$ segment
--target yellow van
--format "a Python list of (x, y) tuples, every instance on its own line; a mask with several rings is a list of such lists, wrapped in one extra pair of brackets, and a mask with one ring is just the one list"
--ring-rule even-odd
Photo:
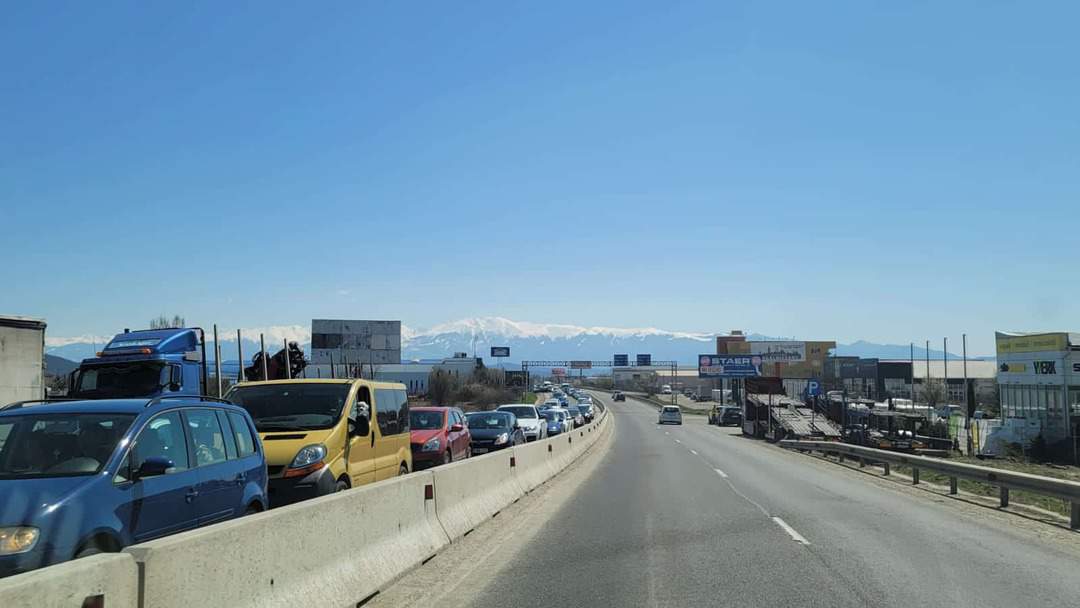
[(268, 467), (271, 506), (279, 506), (408, 473), (412, 468), (407, 391), (403, 384), (356, 379), (294, 379), (239, 383), (224, 396), (249, 412), (261, 437)]

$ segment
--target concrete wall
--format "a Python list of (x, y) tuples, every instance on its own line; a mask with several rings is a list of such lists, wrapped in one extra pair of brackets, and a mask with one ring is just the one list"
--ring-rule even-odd
[(511, 448), (432, 469), (437, 496), (436, 507), (439, 520), (451, 539), (459, 538), (503, 508), (521, 497), (524, 493), (512, 477), (510, 459), (513, 454)]
[(107, 608), (136, 608), (138, 604), (138, 571), (135, 560), (128, 554), (104, 554), (89, 557), (18, 575), (0, 580), (0, 607), (67, 608), (80, 608), (87, 598), (101, 595)]
[(192, 606), (227, 606), (231, 608), (275, 606), (353, 606), (436, 552), (450, 541), (435, 517), (435, 502), (425, 499), (425, 486), (433, 483), (431, 472), (421, 472), (127, 548), (143, 566), (143, 606), (157, 608), (188, 608)]

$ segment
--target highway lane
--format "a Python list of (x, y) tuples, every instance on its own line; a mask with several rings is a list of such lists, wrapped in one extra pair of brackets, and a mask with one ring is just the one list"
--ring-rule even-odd
[(570, 498), (535, 520), (539, 530), (509, 552), (490, 553), (498, 558), (478, 557), (471, 574), (451, 597), (458, 606), (695, 606), (714, 605), (737, 606), (1075, 606), (1080, 595), (1080, 538), (1070, 533), (1038, 534), (1009, 522), (1010, 514), (980, 517), (979, 508), (962, 509), (956, 502), (888, 487), (888, 483), (739, 436), (738, 431), (707, 426), (703, 417), (687, 416), (685, 426), (657, 426), (654, 407), (632, 399), (610, 405), (616, 416), (614, 441)]

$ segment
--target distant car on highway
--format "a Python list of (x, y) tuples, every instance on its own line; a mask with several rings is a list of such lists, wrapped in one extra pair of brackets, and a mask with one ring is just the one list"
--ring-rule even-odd
[(547, 409), (540, 412), (541, 415), (545, 423), (547, 435), (549, 437), (561, 434), (564, 428), (563, 420), (564, 416), (557, 409)]
[(527, 441), (533, 441), (545, 438), (547, 436), (546, 425), (542, 423), (540, 415), (536, 407), (525, 404), (508, 404), (497, 407), (495, 411), (502, 411), (509, 412), (515, 415), (520, 426)]
[(566, 408), (569, 404), (569, 400), (566, 396), (562, 395), (561, 394), (558, 398), (561, 407)]
[(672, 394), (672, 389), (670, 385), (662, 385), (661, 390), (661, 394), (668, 395)]
[(561, 403), (558, 399), (552, 398), (546, 400), (540, 407), (539, 409), (542, 410), (561, 407)]
[(240, 407), (214, 399), (191, 397), (14, 403), (0, 409), (0, 578), (95, 553), (116, 552), (130, 545), (267, 509), (269, 505), (265, 457), (250, 416)]
[(584, 416), (581, 411), (579, 407), (575, 405), (571, 405), (566, 408), (569, 414), (574, 421), (574, 427), (580, 427), (585, 425), (585, 421)]
[(457, 407), (419, 407), (410, 409), (409, 416), (411, 450), (414, 470), (451, 462), (467, 458), (471, 455), (471, 436), (469, 430), (465, 425), (464, 413)]
[(665, 424), (672, 423), (682, 425), (682, 420), (681, 409), (677, 406), (671, 405), (667, 405), (660, 408), (658, 424)]
[(525, 443), (524, 434), (515, 416), (511, 412), (489, 411), (482, 412), (471, 412), (466, 415), (468, 426), (472, 439), (472, 454), (481, 454)]
[(625, 401), (626, 399), (625, 394), (619, 391), (615, 391), (612, 395), (612, 400), (615, 401)]
[(574, 429), (574, 419), (570, 416), (569, 411), (565, 408), (559, 407), (561, 408), (553, 408), (551, 411), (558, 413), (560, 421), (562, 425), (562, 432), (568, 432)]

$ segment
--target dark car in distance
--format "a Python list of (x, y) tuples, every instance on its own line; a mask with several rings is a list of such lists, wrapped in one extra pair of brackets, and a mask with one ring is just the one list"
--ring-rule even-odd
[(625, 401), (626, 397), (623, 393), (619, 391), (615, 391), (612, 396), (613, 401)]
[(0, 408), (0, 576), (6, 576), (92, 554), (118, 551), (130, 545), (268, 509), (266, 461), (252, 420), (244, 409), (220, 400), (186, 396), (152, 398), (20, 402)]
[(471, 434), (466, 425), (464, 413), (457, 407), (413, 407), (409, 411), (411, 451), (414, 471), (439, 464), (445, 464), (471, 456)]
[(526, 443), (524, 434), (514, 414), (503, 411), (484, 411), (466, 413), (468, 427), (472, 438), (472, 453), (477, 455), (504, 448)]

